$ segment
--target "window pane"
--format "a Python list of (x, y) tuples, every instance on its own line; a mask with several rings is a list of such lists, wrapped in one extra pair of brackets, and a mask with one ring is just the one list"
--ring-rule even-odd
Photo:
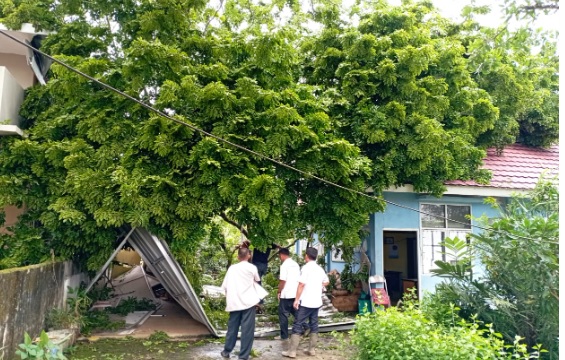
[(437, 268), (435, 261), (439, 260), (443, 260), (442, 248), (441, 244), (444, 238), (444, 232), (440, 230), (423, 230), (422, 233), (422, 270), (425, 275), (431, 272), (431, 270)]
[[(459, 206), (447, 205), (447, 211), (448, 223), (448, 228), (467, 229), (471, 229), (471, 221), (469, 217), (470, 213), (470, 206)], [(457, 222), (451, 220), (456, 220)]]
[(422, 215), (421, 213), (422, 225), (423, 228), (445, 228), (445, 205), (440, 205), (422, 204), (421, 207)]
[(468, 241), (468, 236), (470, 233), (469, 231), (457, 230), (450, 230), (452, 231), (448, 231), (446, 236), (447, 236), (452, 239), (456, 237), (467, 242), (468, 243), (470, 243), (469, 239)]

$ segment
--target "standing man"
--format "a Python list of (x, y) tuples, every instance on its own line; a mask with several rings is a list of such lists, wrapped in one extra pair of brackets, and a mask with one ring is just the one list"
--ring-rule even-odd
[(238, 251), (238, 257), (239, 263), (230, 266), (223, 281), (222, 286), (226, 295), (226, 311), (230, 313), (224, 349), (221, 353), (222, 358), (229, 358), (231, 352), (234, 348), (236, 343), (239, 329), (241, 326), (241, 346), (239, 358), (245, 360), (249, 359), (253, 343), (255, 326), (256, 306), (260, 299), (254, 286), (254, 283), (259, 281), (259, 275), (256, 267), (248, 262), (250, 255), (249, 249), (241, 246)]
[(278, 308), (279, 314), (280, 336), (280, 340), (286, 340), (289, 338), (288, 329), (288, 323), (289, 315), (292, 314), (294, 320), (296, 317), (296, 310), (294, 307), (294, 302), (298, 286), (298, 282), (300, 275), (300, 267), (290, 256), (290, 251), (286, 248), (281, 248), (278, 253), (281, 263), (278, 290), (279, 307)]
[(323, 269), (316, 263), (317, 249), (310, 247), (306, 249), (305, 261), (306, 263), (302, 268), (293, 308), (297, 309), (296, 318), (292, 328), (292, 333), (288, 352), (283, 350), (282, 355), (286, 357), (295, 358), (299, 342), (305, 328), (310, 328), (310, 340), (309, 347), (307, 354), (312, 356), (315, 355), (315, 349), (318, 339), (318, 314), (319, 308), (323, 305), (322, 298), (323, 288), (329, 284), (329, 280), (327, 275)]
[(268, 262), (271, 250), (279, 248), (279, 246), (275, 244), (271, 244), (264, 252), (257, 248), (253, 249), (252, 259), (252, 263), (257, 267), (260, 279), (259, 283), (261, 284), (262, 277), (267, 273), (268, 267)]

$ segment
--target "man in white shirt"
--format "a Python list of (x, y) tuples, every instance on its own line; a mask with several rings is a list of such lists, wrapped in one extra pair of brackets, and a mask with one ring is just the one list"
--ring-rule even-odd
[(230, 313), (224, 349), (221, 353), (222, 358), (229, 358), (231, 352), (235, 346), (239, 329), (241, 326), (241, 347), (239, 355), (239, 359), (249, 359), (253, 343), (254, 337), (256, 310), (255, 306), (259, 303), (260, 299), (254, 284), (259, 281), (259, 277), (257, 267), (248, 262), (251, 255), (248, 248), (241, 247), (238, 251), (238, 255), (239, 263), (230, 266), (223, 281), (222, 286), (226, 295), (226, 311)]
[(305, 259), (306, 263), (302, 268), (293, 308), (297, 309), (296, 318), (292, 328), (292, 333), (288, 352), (283, 350), (282, 355), (291, 358), (295, 358), (300, 339), (306, 328), (310, 328), (310, 342), (308, 351), (306, 353), (309, 355), (315, 355), (315, 349), (318, 339), (318, 314), (319, 308), (323, 305), (322, 298), (323, 288), (329, 284), (329, 280), (327, 275), (323, 269), (316, 263), (317, 253), (316, 249), (311, 247), (306, 249)]
[(290, 256), (290, 251), (286, 248), (281, 248), (278, 253), (281, 263), (278, 289), (279, 309), (280, 340), (286, 340), (289, 338), (288, 329), (288, 323), (289, 315), (292, 314), (293, 318), (296, 319), (294, 304), (294, 302), (298, 286), (298, 282), (300, 275), (300, 267)]

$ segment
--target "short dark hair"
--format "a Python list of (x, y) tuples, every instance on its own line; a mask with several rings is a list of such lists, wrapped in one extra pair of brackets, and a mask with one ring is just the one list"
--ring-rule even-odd
[(283, 248), (279, 249), (279, 254), (285, 255), (288, 256), (290, 255), (290, 252), (288, 248)]
[(318, 253), (317, 249), (313, 248), (314, 247), (310, 247), (306, 249), (306, 254), (309, 258), (311, 260), (316, 260)]
[(245, 258), (250, 254), (250, 250), (248, 248), (244, 247), (240, 247), (238, 251), (238, 259), (240, 259), (240, 260)]

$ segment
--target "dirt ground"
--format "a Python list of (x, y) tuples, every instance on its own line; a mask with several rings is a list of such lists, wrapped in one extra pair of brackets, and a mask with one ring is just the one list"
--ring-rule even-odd
[[(209, 360), (224, 359), (219, 355), (223, 348), (223, 339), (206, 339), (195, 342), (189, 341), (144, 340), (129, 338), (121, 339), (107, 339), (90, 342), (78, 342), (67, 358), (74, 360), (92, 360), (96, 359), (117, 360), (149, 359), (160, 360), (181, 360), (194, 359)], [(308, 339), (304, 338), (300, 344), (297, 358), (302, 358), (314, 360), (339, 360), (352, 358), (352, 349), (344, 339), (345, 334), (341, 333), (336, 337), (330, 334), (321, 334), (316, 356), (308, 356), (303, 353), (308, 346)], [(283, 349), (283, 343), (279, 340), (255, 339), (253, 346), (252, 359), (261, 360), (286, 359), (280, 354)], [(231, 355), (231, 359), (237, 359), (237, 354), (240, 346), (239, 341)]]

